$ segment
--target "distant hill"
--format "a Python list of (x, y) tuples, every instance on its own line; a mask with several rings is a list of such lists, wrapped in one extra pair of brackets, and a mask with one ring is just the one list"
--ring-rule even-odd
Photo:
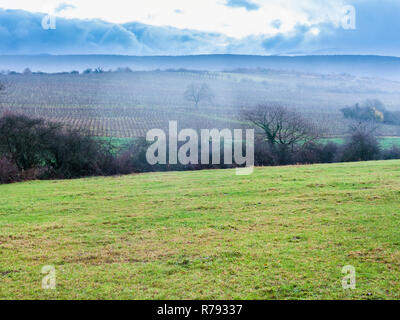
[(360, 76), (385, 78), (395, 80), (400, 80), (400, 58), (395, 57), (375, 56), (347, 55), (305, 56), (261, 56), (239, 55), (204, 55), (182, 56), (132, 56), (110, 55), (13, 55), (0, 56), (0, 70), (8, 70), (21, 71), (28, 66), (32, 71), (55, 72), (77, 70), (81, 71), (87, 68), (93, 68), (100, 67), (106, 70), (121, 67), (129, 67), (134, 70), (175, 69), (183, 68), (197, 70), (219, 71), (240, 68), (264, 68), (326, 74), (331, 73), (339, 74), (344, 73)]

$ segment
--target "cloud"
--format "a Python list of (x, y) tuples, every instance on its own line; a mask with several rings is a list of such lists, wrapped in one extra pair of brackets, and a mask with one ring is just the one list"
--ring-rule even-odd
[[(219, 32), (203, 31), (165, 26), (157, 26), (136, 22), (117, 24), (97, 19), (70, 19), (57, 17), (56, 30), (42, 30), (41, 23), (44, 14), (34, 13), (21, 10), (8, 10), (0, 9), (0, 54), (112, 54), (135, 55), (178, 55), (227, 53), (232, 54), (262, 54), (266, 55), (305, 54), (371, 54), (400, 56), (400, 39), (397, 34), (400, 29), (400, 20), (398, 16), (400, 4), (397, 0), (387, 0), (383, 2), (376, 0), (352, 0), (345, 3), (354, 5), (357, 17), (355, 30), (344, 30), (340, 23), (342, 17), (323, 18), (316, 15), (316, 7), (311, 6), (306, 10), (311, 16), (307, 19), (301, 20), (292, 27), (287, 27), (287, 23), (279, 19), (272, 19), (265, 22), (274, 32), (266, 34), (256, 34), (240, 38), (231, 37)], [(238, 22), (235, 27), (240, 28), (242, 24)], [(252, 12), (257, 14), (261, 10)]]
[[(278, 18), (290, 23), (293, 18), (292, 11), (297, 11), (296, 7), (281, 8), (280, 1), (299, 1), (297, 0), (229, 0), (228, 5), (226, 0), (170, 0), (166, 1), (154, 0), (124, 0), (98, 1), (94, 4), (94, 0), (0, 0), (0, 8), (25, 10), (31, 12), (53, 12), (62, 3), (75, 6), (73, 10), (69, 8), (61, 11), (56, 15), (63, 18), (88, 20), (97, 19), (118, 24), (128, 23), (133, 21), (158, 26), (171, 26), (176, 28), (200, 30), (210, 32), (219, 32), (231, 37), (239, 38), (254, 34), (257, 30), (261, 33), (267, 31), (269, 22)], [(176, 9), (180, 10), (182, 14), (177, 14)], [(311, 1), (321, 1), (319, 0), (307, 0)]]
[(264, 40), (261, 44), (267, 52), (283, 54), (305, 53), (312, 54), (316, 53), (331, 54), (356, 54), (387, 55), (400, 56), (400, 41), (398, 35), (398, 30), (400, 30), (400, 21), (398, 18), (398, 12), (400, 12), (400, 2), (393, 0), (386, 0), (385, 2), (368, 0), (354, 0), (348, 3), (354, 5), (356, 12), (356, 29), (352, 30), (344, 29), (340, 23), (338, 24), (334, 21), (322, 22), (314, 24), (297, 24), (294, 29), (289, 32), (281, 32)]
[(133, 52), (139, 54), (146, 51), (141, 43), (139, 43), (134, 34), (126, 30), (121, 26), (105, 22), (99, 20), (85, 21), (74, 19), (66, 19), (56, 18), (56, 30), (44, 30), (41, 24), (44, 14), (30, 13), (19, 10), (4, 10), (0, 9), (0, 27), (4, 29), (0, 42), (0, 51), (4, 54), (40, 54), (44, 53), (53, 54), (76, 54), (81, 53), (88, 54), (106, 52), (113, 54), (119, 54), (125, 51)]
[(132, 33), (139, 42), (151, 51), (152, 54), (182, 55), (207, 53), (222, 53), (225, 49), (225, 44), (233, 40), (219, 33), (203, 32), (185, 29), (183, 30), (171, 27), (162, 27), (152, 26), (140, 23), (129, 23), (122, 26), (127, 30)]
[(31, 13), (20, 10), (6, 10), (0, 9), (0, 53), (5, 54), (112, 54), (137, 55), (171, 55), (211, 53), (225, 53), (225, 45), (234, 40), (220, 34), (168, 27), (162, 27), (152, 26), (140, 23), (130, 23), (121, 25), (106, 22), (97, 19), (92, 20), (67, 19), (56, 17), (56, 30), (44, 30), (41, 25), (42, 20), (45, 14)]
[(75, 6), (71, 4), (66, 3), (62, 3), (57, 7), (55, 8), (54, 12), (59, 13), (66, 10), (72, 9), (76, 9), (76, 6)]
[(249, 11), (256, 10), (257, 10), (261, 7), (259, 5), (246, 0), (227, 0), (226, 5), (226, 6), (236, 8), (244, 8)]

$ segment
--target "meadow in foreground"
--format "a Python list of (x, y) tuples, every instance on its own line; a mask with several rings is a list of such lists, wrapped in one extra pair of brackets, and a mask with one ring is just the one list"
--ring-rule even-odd
[[(400, 298), (400, 161), (370, 162), (324, 165), (257, 168), (251, 176), (236, 176), (233, 170), (155, 173), (107, 178), (94, 178), (66, 181), (38, 181), (0, 186), (0, 299), (356, 299), (375, 299)], [(356, 267), (357, 277), (356, 290), (343, 290), (341, 269), (345, 264)], [(43, 290), (41, 268), (46, 265), (53, 265), (56, 269), (57, 290)]]

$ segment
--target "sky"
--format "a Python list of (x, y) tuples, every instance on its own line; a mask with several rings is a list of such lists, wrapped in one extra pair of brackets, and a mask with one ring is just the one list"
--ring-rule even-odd
[(334, 15), (339, 13), (344, 4), (343, 0), (325, 0), (322, 6), (320, 0), (309, 0), (305, 1), (293, 0), (166, 0), (122, 0), (104, 1), (82, 0), (0, 0), (0, 7), (10, 9), (21, 9), (33, 12), (52, 12), (61, 17), (68, 18), (91, 19), (101, 19), (105, 21), (116, 23), (139, 22), (156, 26), (170, 26), (182, 29), (190, 29), (221, 33), (231, 37), (239, 38), (252, 35), (269, 34), (276, 34), (278, 30), (273, 22), (280, 21), (281, 31), (287, 31), (291, 29), (297, 24), (335, 19)]
[[(61, 54), (80, 54), (99, 53), (151, 55), (205, 54), (209, 53), (272, 54), (290, 55), (303, 54), (371, 54), (400, 56), (400, 47), (398, 38), (400, 5), (400, 0), (196, 0), (122, 0), (104, 1), (82, 0), (0, 0), (0, 54), (36, 54), (40, 53)], [(47, 13), (55, 17), (55, 28), (46, 29), (42, 27), (42, 19)]]

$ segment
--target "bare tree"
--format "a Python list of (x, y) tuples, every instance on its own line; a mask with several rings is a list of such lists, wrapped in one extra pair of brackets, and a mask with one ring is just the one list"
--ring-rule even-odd
[(364, 122), (360, 121), (360, 122), (352, 124), (349, 129), (350, 136), (346, 140), (346, 142), (342, 149), (341, 161), (347, 162), (350, 161), (362, 161), (375, 160), (379, 159), (381, 151), (380, 145), (375, 135), (375, 133), (378, 127), (374, 123), (370, 122)]
[(320, 130), (310, 121), (309, 121), (296, 112), (276, 104), (262, 104), (252, 110), (243, 112), (244, 120), (251, 122), (254, 125), (262, 130), (265, 135), (268, 142), (271, 147), (280, 146), (284, 146), (293, 149), (294, 146), (299, 143), (306, 144), (314, 141), (320, 138)]
[(206, 83), (198, 84), (200, 83), (191, 83), (187, 88), (184, 94), (184, 98), (188, 101), (194, 103), (196, 109), (197, 109), (200, 103), (200, 102), (205, 101), (211, 102), (214, 97), (214, 95), (212, 91)]
[(379, 127), (378, 126), (375, 122), (371, 121), (354, 121), (349, 125), (348, 134), (353, 135), (353, 134), (370, 135), (375, 135)]

